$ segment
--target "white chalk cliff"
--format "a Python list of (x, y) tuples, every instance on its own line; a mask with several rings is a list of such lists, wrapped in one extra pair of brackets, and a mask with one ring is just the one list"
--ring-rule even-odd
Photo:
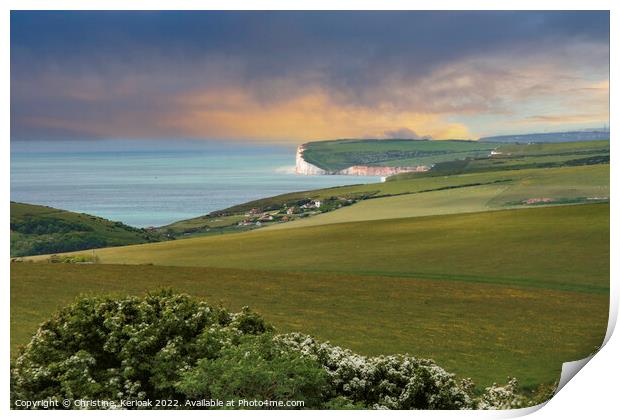
[(305, 161), (303, 157), (304, 145), (298, 145), (296, 153), (296, 164), (295, 173), (305, 175), (328, 175), (328, 172), (320, 168)]

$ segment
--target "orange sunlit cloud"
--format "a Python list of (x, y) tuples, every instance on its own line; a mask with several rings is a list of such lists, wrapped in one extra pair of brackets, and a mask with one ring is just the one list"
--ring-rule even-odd
[(159, 122), (162, 127), (177, 129), (194, 137), (229, 138), (238, 138), (277, 141), (304, 140), (355, 137), (384, 137), (387, 132), (397, 129), (406, 129), (435, 138), (471, 138), (470, 134), (463, 124), (445, 122), (441, 114), (408, 112), (395, 109), (389, 106), (369, 107), (336, 104), (323, 92), (307, 94), (276, 102), (262, 103), (243, 91), (233, 89), (214, 91), (180, 97), (177, 101), (180, 111), (172, 113)]

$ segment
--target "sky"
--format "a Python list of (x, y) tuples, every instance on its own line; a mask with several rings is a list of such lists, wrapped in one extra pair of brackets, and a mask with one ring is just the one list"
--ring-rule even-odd
[(511, 11), (311, 12), (121, 11), (11, 11), (11, 141), (128, 139), (197, 140), (290, 144), (304, 141), (343, 138), (396, 138), (473, 139), (491, 135), (601, 128), (609, 122), (609, 13), (605, 11)]

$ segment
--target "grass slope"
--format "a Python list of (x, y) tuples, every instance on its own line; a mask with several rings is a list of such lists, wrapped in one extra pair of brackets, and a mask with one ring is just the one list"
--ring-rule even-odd
[(11, 202), (10, 210), (11, 236), (11, 256), (18, 256), (78, 250), (96, 247), (115, 246), (151, 242), (160, 238), (155, 235), (151, 234), (142, 229), (137, 229), (119, 222), (114, 222), (103, 218), (81, 213), (77, 213), (44, 206), (21, 203)]
[(416, 356), (433, 358), (442, 366), (463, 376), (471, 376), (480, 387), (503, 381), (509, 376), (516, 376), (523, 385), (530, 387), (558, 380), (562, 362), (584, 358), (602, 343), (607, 320), (608, 300), (607, 295), (554, 290), (521, 288), (508, 286), (407, 278), (184, 267), (104, 265), (36, 264), (21, 263), (11, 265), (11, 346), (13, 357), (18, 346), (27, 343), (39, 323), (80, 294), (112, 293), (117, 295), (138, 294), (163, 286), (190, 293), (216, 304), (220, 302), (236, 310), (247, 304), (262, 314), (281, 331), (302, 331), (365, 354), (409, 353)]
[(457, 280), (607, 293), (609, 284), (609, 204), (585, 204), (577, 206), (560, 206), (451, 215), (344, 223), (283, 230), (259, 230), (229, 235), (203, 237), (141, 245), (100, 249), (96, 253), (101, 262), (115, 264), (139, 264), (152, 263), (160, 265), (221, 267), (292, 271), (333, 272)]
[(415, 194), (408, 194), (382, 198), (364, 200), (348, 207), (310, 217), (297, 220), (287, 223), (276, 224), (265, 228), (269, 230), (276, 229), (288, 229), (329, 224), (399, 218), (418, 217), (434, 215), (479, 212), (487, 210), (487, 203), (509, 187), (504, 182), (490, 185), (463, 187), (454, 189), (433, 191)]
[(525, 206), (524, 201), (533, 198), (548, 198), (556, 200), (550, 203), (581, 202), (590, 202), (595, 198), (605, 201), (609, 196), (609, 165), (593, 165), (588, 166), (492, 172), (406, 180), (393, 182), (412, 192), (411, 193), (389, 197), (363, 200), (351, 206), (311, 217), (271, 226), (266, 229), (286, 229), (346, 222), (475, 212)]

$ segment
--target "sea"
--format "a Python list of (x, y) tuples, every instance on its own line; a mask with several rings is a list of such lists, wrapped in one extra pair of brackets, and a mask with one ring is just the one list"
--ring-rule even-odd
[(195, 217), (252, 200), (289, 192), (381, 181), (379, 177), (341, 176), (307, 176), (295, 174), (295, 146), (255, 146), (247, 143), (223, 144), (215, 142), (177, 142), (173, 144), (141, 141), (127, 142), (98, 142), (90, 140), (83, 142), (13, 142), (11, 146), (11, 200), (91, 214), (137, 227), (161, 226), (180, 220)]

